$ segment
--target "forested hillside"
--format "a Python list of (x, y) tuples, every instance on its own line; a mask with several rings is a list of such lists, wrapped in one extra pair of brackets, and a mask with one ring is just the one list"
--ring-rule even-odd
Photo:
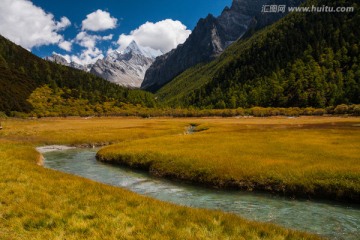
[(292, 13), (271, 26), (254, 34), (249, 38), (239, 41), (228, 48), (222, 56), (209, 64), (197, 66), (188, 70), (158, 91), (158, 98), (174, 106), (193, 106), (209, 108), (231, 108), (256, 106), (285, 107), (324, 107), (344, 103), (348, 104), (360, 103), (360, 49), (360, 25), (359, 2), (355, 0), (338, 0), (334, 1), (316, 0), (304, 3), (310, 6), (353, 6), (356, 10), (351, 13)]
[(54, 92), (59, 92), (61, 89), (63, 99), (86, 99), (90, 104), (101, 103), (107, 101), (111, 101), (119, 103), (125, 103), (140, 104), (151, 107), (154, 106), (154, 97), (149, 93), (138, 90), (131, 90), (118, 86), (91, 74), (78, 70), (46, 61), (35, 56), (26, 50), (16, 45), (0, 35), (0, 110), (9, 114), (12, 111), (26, 112), (30, 111), (32, 107), (27, 100), (35, 89), (44, 85), (49, 85)]

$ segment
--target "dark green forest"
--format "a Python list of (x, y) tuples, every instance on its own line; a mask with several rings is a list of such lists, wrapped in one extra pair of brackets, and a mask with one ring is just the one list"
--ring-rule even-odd
[(37, 57), (19, 46), (0, 36), (0, 111), (6, 112), (8, 116), (12, 111), (23, 112), (28, 112), (32, 110), (32, 106), (27, 100), (35, 89), (47, 85), (55, 92), (62, 92), (61, 96), (64, 100), (69, 99), (82, 99), (86, 100), (91, 104), (95, 104), (107, 102), (138, 104), (148, 107), (154, 107), (155, 102), (152, 94), (138, 90), (130, 90), (116, 85), (105, 80), (88, 73), (68, 67), (49, 62)]
[(339, 0), (333, 1), (317, 0), (306, 1), (306, 5), (326, 6), (353, 6), (355, 11), (351, 13), (292, 13), (271, 26), (259, 31), (245, 39), (240, 40), (229, 47), (219, 58), (208, 64), (200, 65), (188, 70), (158, 91), (157, 96), (164, 101), (173, 106), (209, 108), (230, 108), (259, 106), (268, 107), (316, 107), (321, 108), (343, 104), (360, 104), (360, 25), (359, 2), (355, 0)]

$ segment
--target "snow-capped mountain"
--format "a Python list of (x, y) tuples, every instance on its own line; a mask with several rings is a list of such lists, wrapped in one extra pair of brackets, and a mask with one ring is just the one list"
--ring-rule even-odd
[(84, 65), (79, 64), (75, 62), (69, 62), (62, 56), (58, 54), (54, 53), (52, 55), (44, 58), (45, 60), (57, 63), (62, 65), (67, 66), (84, 71), (89, 72), (90, 72), (91, 69), (93, 65), (92, 64)]
[(98, 60), (93, 66), (90, 72), (103, 78), (109, 81), (125, 87), (138, 88), (140, 87), (144, 79), (145, 73), (152, 63), (154, 62), (155, 58), (163, 54), (160, 50), (155, 50), (151, 48), (139, 46), (135, 41), (132, 41), (127, 48), (120, 52), (116, 51), (109, 53), (108, 56), (101, 60)]
[(140, 88), (147, 70), (155, 60), (159, 56), (163, 54), (160, 50), (155, 50), (149, 47), (145, 47), (139, 46), (134, 40), (122, 51), (116, 51), (111, 52), (103, 59), (98, 60), (95, 64), (83, 65), (73, 62), (69, 62), (62, 56), (55, 53), (43, 59), (63, 65), (71, 67), (88, 72), (90, 72), (109, 81), (125, 87), (136, 88)]

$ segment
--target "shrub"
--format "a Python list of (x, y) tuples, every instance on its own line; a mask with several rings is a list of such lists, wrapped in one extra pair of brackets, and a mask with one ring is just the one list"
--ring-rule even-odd
[(315, 111), (315, 109), (311, 107), (307, 107), (309, 108), (305, 108), (303, 112), (304, 115), (313, 115)]
[(327, 114), (334, 114), (334, 107), (332, 106), (330, 106), (325, 109)]
[(342, 105), (338, 105), (334, 110), (335, 114), (345, 114), (349, 111), (349, 107), (345, 104), (340, 104)]
[(358, 116), (360, 116), (360, 105), (355, 105), (353, 108), (353, 115)]
[(256, 117), (263, 117), (268, 116), (270, 115), (270, 111), (268, 111), (268, 109), (260, 107), (254, 107), (250, 109), (251, 116), (252, 115)]
[(313, 115), (320, 116), (324, 115), (325, 113), (326, 115), (326, 110), (319, 108), (321, 109), (316, 109), (313, 111)]
[(245, 110), (242, 108), (237, 108), (236, 111), (236, 115), (239, 116), (244, 116), (245, 114)]
[(7, 115), (3, 112), (0, 111), (0, 119), (7, 118)]

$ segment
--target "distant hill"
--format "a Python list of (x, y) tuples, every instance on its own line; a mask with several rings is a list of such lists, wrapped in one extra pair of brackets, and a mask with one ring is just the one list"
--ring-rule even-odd
[(34, 55), (28, 51), (1, 36), (0, 37), (0, 111), (8, 113), (12, 111), (27, 112), (31, 110), (31, 106), (26, 100), (35, 89), (46, 84), (55, 90), (59, 88), (71, 89), (71, 97), (89, 100), (90, 103), (97, 103), (111, 100), (124, 103), (141, 104), (148, 106), (154, 106), (154, 99), (150, 93), (138, 90), (130, 90), (109, 82), (94, 75), (80, 70), (46, 61)]
[(271, 26), (257, 32), (247, 38), (238, 41), (232, 45), (217, 59), (207, 64), (201, 64), (189, 69), (167, 84), (156, 93), (159, 100), (172, 106), (193, 106), (205, 108), (231, 108), (256, 106), (287, 107), (304, 107), (308, 106), (319, 107), (329, 106), (344, 103), (360, 103), (360, 23), (359, 2), (355, 0), (337, 0), (333, 1), (319, 0), (308, 0), (305, 5), (325, 6), (353, 6), (356, 10), (351, 13), (292, 13)]

